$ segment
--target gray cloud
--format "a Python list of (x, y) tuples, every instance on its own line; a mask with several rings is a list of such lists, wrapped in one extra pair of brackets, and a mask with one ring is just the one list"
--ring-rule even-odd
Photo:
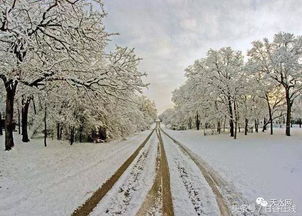
[(254, 40), (261, 39), (265, 37), (271, 38), (274, 34), (280, 31), (291, 32), (297, 34), (302, 34), (300, 26), (300, 17), (302, 13), (302, 8), (299, 0), (182, 0), (105, 0), (105, 9), (109, 13), (105, 21), (107, 31), (112, 32), (118, 32), (122, 35), (112, 38), (114, 44), (131, 47), (135, 47), (138, 55), (144, 59), (140, 67), (141, 70), (149, 74), (147, 80), (150, 84), (149, 89), (144, 92), (148, 97), (155, 101), (160, 112), (167, 108), (173, 106), (170, 100), (172, 91), (184, 82), (184, 69), (189, 65), (193, 63), (195, 59), (205, 56), (206, 52), (209, 48), (217, 49), (224, 46), (230, 46), (244, 52), (250, 47), (250, 42)]

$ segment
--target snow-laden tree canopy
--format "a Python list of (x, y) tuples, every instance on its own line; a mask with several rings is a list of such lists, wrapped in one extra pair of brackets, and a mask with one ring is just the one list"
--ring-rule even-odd
[[(198, 130), (201, 124), (204, 129), (216, 127), (219, 133), (222, 126), (229, 129), (230, 135), (236, 137), (237, 130), (240, 130), (241, 126), (245, 128), (245, 134), (253, 126), (257, 132), (259, 124), (262, 124), (264, 131), (269, 123), (271, 127), (271, 134), (273, 134), (273, 123), (286, 123), (286, 135), (290, 135), (290, 131), (292, 116), (292, 108), (296, 98), (301, 97), (302, 83), (302, 49), (302, 37), (287, 33), (277, 33), (271, 43), (266, 38), (262, 41), (254, 41), (251, 48), (248, 52), (246, 63), (241, 52), (232, 50), (232, 48), (228, 47), (215, 50), (210, 49), (205, 58), (199, 59), (186, 69), (187, 80), (185, 84), (173, 92), (172, 100), (175, 105), (174, 109), (163, 113), (161, 117), (166, 124), (174, 128), (192, 128), (194, 124)], [(294, 112), (298, 112), (297, 106), (295, 106)], [(293, 115), (297, 118), (296, 114)]]
[[(0, 78), (5, 89), (1, 94), (6, 97), (6, 149), (8, 150), (14, 145), (12, 131), (14, 120), (14, 112), (22, 110), (22, 119), (27, 119), (29, 105), (32, 101), (34, 110), (31, 114), (30, 119), (39, 119), (37, 124), (32, 120), (31, 123), (41, 130), (42, 116), (47, 114), (53, 121), (50, 127), (58, 126), (60, 132), (63, 126), (65, 131), (73, 131), (79, 128), (82, 134), (85, 125), (85, 130), (109, 130), (110, 136), (123, 135), (146, 127), (150, 120), (146, 115), (154, 118), (155, 109), (153, 104), (153, 113), (140, 109), (141, 103), (146, 103), (147, 99), (142, 102), (139, 96), (143, 88), (147, 86), (141, 79), (147, 74), (138, 70), (138, 65), (141, 60), (132, 49), (125, 47), (117, 47), (109, 53), (104, 52), (111, 36), (115, 35), (106, 32), (103, 19), (106, 15), (103, 9), (103, 2), (99, 0), (60, 0), (32, 1), (0, 0)], [(143, 116), (140, 124), (134, 127), (120, 126), (132, 122), (124, 120), (130, 117), (127, 113), (131, 106), (133, 108), (131, 117)], [(26, 124), (24, 129), (27, 134), (27, 120), (22, 125)]]

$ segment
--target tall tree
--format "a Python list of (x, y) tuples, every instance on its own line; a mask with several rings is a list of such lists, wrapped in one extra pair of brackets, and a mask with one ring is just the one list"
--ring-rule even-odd
[(279, 33), (274, 36), (274, 40), (270, 43), (268, 39), (264, 39), (263, 41), (256, 41), (252, 43), (254, 47), (247, 53), (251, 61), (256, 65), (258, 70), (266, 74), (265, 78), (269, 78), (282, 86), (283, 90), (284, 97), (286, 104), (286, 129), (285, 134), (290, 137), (291, 117), (292, 107), (295, 100), (301, 92), (302, 88), (302, 75), (301, 71), (302, 67), (301, 61), (302, 47), (302, 36), (295, 36), (289, 33)]
[(98, 0), (87, 1), (83, 0), (67, 1), (52, 0), (44, 1), (14, 1), (4, 1), (0, 6), (0, 58), (2, 63), (0, 67), (0, 78), (3, 82), (6, 90), (6, 121), (5, 126), (6, 130), (5, 149), (9, 150), (14, 146), (13, 137), (13, 118), (15, 94), (19, 84), (43, 90), (46, 82), (64, 83), (75, 89), (81, 88), (85, 91), (92, 91), (99, 95), (100, 99), (106, 95), (123, 98), (128, 92), (139, 91), (146, 86), (141, 79), (145, 74), (138, 71), (137, 66), (140, 61), (132, 49), (118, 47), (109, 54), (104, 53), (110, 34), (104, 31), (103, 19), (105, 15), (102, 2)]
[(202, 87), (207, 89), (208, 95), (211, 93), (213, 97), (209, 100), (204, 99), (209, 97), (205, 94), (206, 98), (200, 98), (205, 101), (217, 101), (225, 105), (229, 119), (230, 136), (234, 136), (235, 125), (234, 124), (235, 121), (234, 102), (238, 97), (237, 96), (240, 92), (242, 82), (240, 80), (242, 77), (243, 61), (243, 57), (240, 51), (235, 51), (228, 47), (226, 48), (222, 48), (219, 50), (209, 50), (207, 54), (206, 58), (196, 61), (193, 66), (189, 67), (187, 70), (187, 76), (188, 76), (201, 81), (200, 85), (205, 85)]

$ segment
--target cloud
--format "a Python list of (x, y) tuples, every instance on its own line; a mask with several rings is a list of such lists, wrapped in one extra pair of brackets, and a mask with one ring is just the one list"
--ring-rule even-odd
[(109, 0), (104, 2), (108, 15), (104, 21), (108, 32), (119, 32), (121, 36), (113, 37), (112, 40), (113, 44), (131, 47), (135, 47), (138, 55), (143, 58), (140, 69), (149, 74), (147, 81), (151, 83), (149, 89), (145, 91), (146, 95), (155, 101), (160, 112), (167, 108), (172, 106), (171, 99), (171, 91), (180, 86), (184, 81), (184, 69), (189, 65), (193, 63), (195, 59), (205, 56), (208, 49), (211, 48), (218, 49), (224, 46), (229, 46), (244, 52), (250, 47), (250, 42), (254, 40), (261, 39), (265, 37), (271, 38), (274, 34), (280, 31), (290, 32), (301, 35), (302, 33), (300, 26), (300, 17), (302, 13), (299, 0), (215, 0), (134, 0)]
[(180, 23), (180, 26), (185, 30), (194, 31), (192, 32), (196, 31), (197, 27), (197, 23), (196, 19), (192, 18), (187, 18), (183, 19)]

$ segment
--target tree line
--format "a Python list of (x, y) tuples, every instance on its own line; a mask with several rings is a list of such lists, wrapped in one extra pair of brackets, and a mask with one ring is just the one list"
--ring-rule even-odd
[(238, 130), (243, 128), (245, 134), (252, 130), (258, 131), (260, 123), (264, 132), (270, 125), (270, 133), (273, 134), (273, 123), (285, 124), (285, 134), (290, 137), (292, 123), (298, 123), (301, 128), (302, 88), (302, 37), (287, 33), (282, 32), (274, 35), (272, 42), (266, 38), (252, 42), (252, 48), (248, 51), (245, 57), (241, 51), (236, 51), (229, 47), (225, 47), (218, 50), (210, 49), (204, 58), (196, 60), (193, 65), (186, 68), (185, 75), (187, 78), (186, 83), (179, 88), (173, 91), (172, 100), (175, 104), (174, 108), (166, 110), (160, 117), (166, 125), (176, 129), (186, 129), (203, 127), (204, 130), (208, 128), (215, 128), (218, 133), (227, 129), (232, 137), (236, 138)]
[[(135, 50), (127, 47), (118, 47), (106, 53), (106, 48), (110, 42), (110, 38), (118, 34), (106, 32), (103, 21), (106, 14), (101, 0), (64, 0), (28, 1), (6, 0), (0, 4), (0, 79), (1, 83), (0, 88), (0, 136), (4, 126), (5, 132), (5, 150), (10, 150), (14, 145), (13, 133), (16, 128), (22, 135), (22, 141), (27, 142), (36, 134), (43, 133), (45, 147), (48, 135), (60, 139), (69, 139), (71, 144), (77, 139), (81, 141), (86, 140), (105, 139), (128, 135), (133, 132), (146, 129), (156, 117), (156, 109), (154, 103), (147, 98), (141, 95), (142, 91), (148, 85), (142, 81), (146, 73), (139, 71), (138, 66), (142, 59), (135, 55)], [(27, 131), (30, 126), (31, 134)]]

